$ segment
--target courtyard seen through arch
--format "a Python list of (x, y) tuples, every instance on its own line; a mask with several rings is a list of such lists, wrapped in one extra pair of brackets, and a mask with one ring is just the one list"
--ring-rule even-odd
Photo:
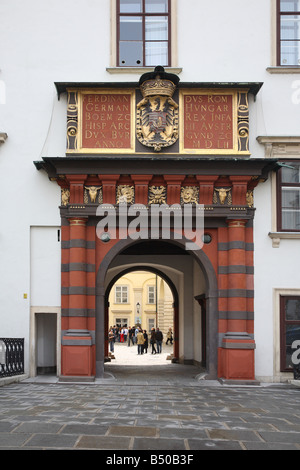
[[(212, 328), (206, 328), (205, 310), (201, 304), (199, 298), (207, 300), (208, 311), (216, 312), (212, 305), (216, 299), (210, 294), (214, 292), (213, 273), (210, 262), (204, 253), (198, 253), (196, 257), (182, 248), (181, 243), (161, 240), (142, 242), (123, 241), (117, 243), (114, 248), (108, 254), (103, 264), (107, 269), (98, 271), (98, 282), (102, 282), (105, 288), (103, 311), (105, 319), (105, 344), (104, 357), (105, 371), (110, 370), (118, 362), (114, 359), (109, 361), (109, 345), (107, 333), (110, 326), (114, 326), (116, 316), (109, 319), (111, 310), (115, 310), (111, 298), (115, 300), (114, 284), (123, 276), (127, 277), (129, 272), (150, 271), (153, 282), (157, 274), (157, 279), (162, 278), (164, 282), (164, 288), (169, 287), (172, 293), (173, 299), (173, 348), (168, 355), (170, 359), (165, 361), (171, 366), (175, 363), (179, 363), (183, 366), (190, 365), (196, 366), (202, 372), (204, 366), (207, 375), (214, 374), (216, 369), (216, 341), (211, 341), (209, 335), (214, 336), (214, 315), (210, 319)], [(126, 320), (127, 316), (121, 317), (116, 310), (115, 313), (120, 321)], [(118, 295), (122, 296), (122, 288), (118, 289)], [(148, 321), (152, 313), (148, 312)], [(166, 328), (170, 326), (167, 319)], [(136, 355), (134, 362), (140, 358)], [(99, 359), (101, 350), (98, 349)], [(133, 308), (136, 308), (137, 299)], [(122, 285), (122, 281), (118, 282)]]
[[(157, 272), (146, 270), (129, 270), (121, 275), (111, 287), (109, 294), (108, 325), (108, 336), (110, 340), (108, 347), (108, 356), (106, 360), (114, 364), (145, 366), (171, 363), (174, 356), (173, 352), (174, 346), (174, 300), (172, 292), (168, 284)], [(142, 333), (143, 337), (137, 333)]]

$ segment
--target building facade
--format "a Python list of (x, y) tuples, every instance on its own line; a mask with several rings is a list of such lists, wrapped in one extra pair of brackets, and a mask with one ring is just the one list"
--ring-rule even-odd
[(109, 328), (115, 326), (120, 329), (127, 327), (138, 326), (149, 332), (154, 328), (158, 327), (162, 331), (166, 338), (169, 328), (173, 329), (173, 319), (174, 315), (173, 308), (173, 298), (172, 293), (167, 283), (156, 274), (148, 271), (129, 271), (117, 279), (110, 291), (108, 302), (109, 302), (109, 309), (108, 322)]
[[(207, 378), (250, 381), (285, 381), (292, 378), (293, 343), (299, 339), (300, 311), (299, 237), (300, 75), (299, 0), (255, 0), (249, 4), (235, 0), (215, 4), (197, 0), (103, 0), (50, 2), (3, 0), (0, 6), (1, 26), (0, 81), (1, 257), (1, 338), (25, 337), (25, 372), (33, 377), (41, 370), (55, 370), (59, 377), (103, 377), (108, 350), (107, 333), (110, 289), (124, 274), (147, 270), (163, 279), (173, 296), (174, 359), (184, 363), (200, 364), (207, 369)], [(154, 221), (151, 217), (156, 206), (170, 210)], [(169, 222), (167, 233), (162, 221)]]

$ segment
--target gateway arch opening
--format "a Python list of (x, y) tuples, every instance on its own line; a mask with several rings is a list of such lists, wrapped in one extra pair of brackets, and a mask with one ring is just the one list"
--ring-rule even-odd
[[(118, 243), (113, 251), (105, 261), (106, 271), (102, 273), (105, 287), (104, 306), (104, 322), (105, 340), (104, 363), (105, 371), (113, 371), (114, 365), (118, 364), (117, 351), (111, 351), (108, 336), (110, 327), (121, 328), (124, 334), (124, 326), (141, 325), (143, 330), (147, 330), (149, 343), (147, 355), (151, 355), (152, 349), (150, 344), (149, 331), (152, 327), (161, 327), (162, 298), (165, 303), (164, 294), (168, 291), (169, 312), (162, 329), (164, 334), (163, 349), (167, 338), (168, 329), (172, 328), (173, 338), (173, 344), (166, 360), (170, 368), (175, 363), (195, 367), (195, 373), (203, 373), (208, 378), (215, 378), (217, 367), (217, 297), (216, 278), (214, 269), (208, 257), (203, 252), (194, 256), (193, 252), (187, 251), (179, 243), (171, 241), (122, 241)], [(142, 273), (146, 273), (152, 280), (141, 298), (142, 292), (138, 286), (130, 292), (129, 285), (129, 276), (139, 277)], [(140, 316), (143, 312), (145, 298), (151, 302), (156, 302), (153, 310), (149, 309), (144, 318)], [(117, 346), (128, 349), (128, 344), (124, 345), (124, 335)], [(134, 364), (138, 364), (138, 349), (135, 343), (135, 354)], [(116, 308), (116, 300), (121, 309)]]
[(106, 322), (107, 326), (108, 346), (108, 354), (105, 361), (117, 364), (143, 366), (165, 364), (174, 358), (174, 308), (177, 304), (177, 298), (174, 302), (173, 292), (176, 288), (173, 284), (169, 287), (167, 276), (161, 277), (160, 272), (156, 269), (145, 266), (138, 269), (134, 267), (128, 268), (113, 278), (108, 296), (108, 305)]

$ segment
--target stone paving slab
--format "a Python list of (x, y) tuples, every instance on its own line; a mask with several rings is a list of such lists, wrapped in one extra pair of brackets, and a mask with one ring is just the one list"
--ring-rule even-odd
[(90, 383), (60, 383), (57, 377), (39, 377), (16, 383), (10, 383), (0, 388), (0, 450), (97, 450), (135, 453), (142, 452), (187, 452), (193, 454), (203, 450), (300, 450), (300, 388), (287, 385), (261, 386), (227, 386), (217, 381), (201, 380), (201, 372), (197, 367), (172, 364), (166, 360), (166, 354), (138, 356), (139, 365), (136, 361), (136, 348), (122, 345), (116, 352), (116, 361), (106, 365), (106, 377)]
[(183, 380), (179, 383), (168, 385), (163, 382), (159, 385), (126, 385), (122, 382), (115, 384), (67, 384), (52, 383), (42, 384), (26, 382), (6, 385), (0, 388), (0, 450), (60, 450), (147, 451), (171, 451), (194, 452), (205, 450), (300, 450), (300, 389), (288, 386), (238, 387), (226, 387), (222, 385), (204, 385), (190, 378), (192, 385), (186, 385)]

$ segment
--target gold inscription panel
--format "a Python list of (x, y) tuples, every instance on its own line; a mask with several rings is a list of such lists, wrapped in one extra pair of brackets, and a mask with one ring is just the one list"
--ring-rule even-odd
[(191, 154), (223, 154), (250, 153), (247, 151), (240, 151), (238, 140), (238, 121), (237, 104), (238, 90), (189, 90), (182, 90), (180, 93), (180, 152)]
[(78, 90), (78, 129), (77, 148), (69, 149), (79, 153), (128, 153), (134, 151), (135, 131), (134, 132), (135, 112), (135, 107), (134, 90), (102, 90)]

